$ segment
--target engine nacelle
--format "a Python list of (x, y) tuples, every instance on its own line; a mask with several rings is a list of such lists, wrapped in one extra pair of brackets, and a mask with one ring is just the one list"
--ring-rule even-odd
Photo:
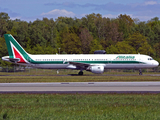
[(104, 72), (104, 66), (89, 66), (86, 71), (91, 71), (93, 73), (100, 74)]

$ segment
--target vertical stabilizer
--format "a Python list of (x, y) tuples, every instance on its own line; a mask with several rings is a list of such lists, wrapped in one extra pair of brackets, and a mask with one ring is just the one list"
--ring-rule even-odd
[(9, 58), (14, 59), (19, 59), (18, 63), (28, 63), (27, 59), (29, 59), (29, 55), (28, 54), (22, 47), (15, 39), (11, 34), (6, 34), (4, 35), (7, 46), (8, 51), (9, 55)]

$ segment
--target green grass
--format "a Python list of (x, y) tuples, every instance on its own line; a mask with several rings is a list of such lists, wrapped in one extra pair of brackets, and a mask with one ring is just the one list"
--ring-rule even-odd
[[(51, 69), (26, 69), (25, 71), (17, 72), (0, 72), (0, 75), (70, 75), (74, 74), (72, 75), (77, 75), (79, 71), (80, 70), (67, 70), (65, 69), (59, 70), (59, 74), (57, 74), (57, 70), (53, 69), (49, 70)], [(111, 69), (113, 70), (104, 70), (106, 71), (102, 74), (95, 74), (90, 72), (84, 71), (83, 71), (85, 76), (92, 75), (100, 76), (103, 75), (119, 75), (125, 74), (129, 75), (127, 74), (131, 75), (129, 74), (134, 75), (138, 75), (139, 73), (139, 71), (137, 70), (123, 70), (115, 69), (117, 70)], [(150, 69), (143, 71), (144, 76), (145, 75), (150, 74), (160, 74), (160, 72), (153, 72), (153, 70), (151, 69)]]
[[(25, 72), (8, 72), (10, 73), (4, 72), (0, 72), (0, 83), (7, 83), (26, 82), (107, 82), (126, 81), (160, 81), (160, 80), (159, 76), (151, 76), (149, 75), (154, 73), (148, 72), (144, 73), (144, 75), (139, 77), (138, 72), (118, 72), (116, 71), (106, 72), (103, 74), (95, 74), (88, 72), (85, 71), (83, 76), (77, 76), (78, 71), (70, 70), (61, 70), (59, 74), (57, 76), (56, 70), (42, 70), (36, 69)], [(157, 74), (159, 73), (155, 73), (153, 74)], [(71, 76), (72, 75), (74, 76)]]
[(107, 120), (105, 119), (114, 120), (153, 120), (160, 119), (160, 94), (105, 94), (0, 94), (0, 119), (19, 120), (38, 120), (56, 120), (54, 119), (61, 120), (66, 120), (66, 119), (70, 120), (74, 119), (75, 120), (93, 119), (94, 120)]
[(127, 82), (132, 81), (160, 81), (160, 80), (159, 76), (0, 76), (0, 83), (15, 83), (19, 82), (22, 83), (27, 82), (25, 83), (30, 82), (110, 82), (125, 81), (129, 81)]

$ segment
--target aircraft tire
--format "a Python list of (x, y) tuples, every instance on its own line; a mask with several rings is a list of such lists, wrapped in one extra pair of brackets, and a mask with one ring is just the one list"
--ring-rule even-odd
[(77, 74), (79, 75), (83, 75), (83, 72), (81, 71)]

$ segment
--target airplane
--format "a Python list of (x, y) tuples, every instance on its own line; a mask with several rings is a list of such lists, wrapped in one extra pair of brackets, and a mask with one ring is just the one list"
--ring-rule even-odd
[(67, 69), (80, 70), (79, 75), (83, 75), (83, 70), (89, 71), (93, 73), (100, 74), (104, 72), (104, 69), (139, 69), (139, 75), (143, 75), (141, 69), (158, 67), (159, 63), (151, 57), (147, 55), (137, 54), (58, 54), (50, 55), (46, 54), (40, 55), (42, 54), (37, 55), (33, 55), (26, 52), (22, 47), (15, 39), (11, 34), (4, 34), (5, 39), (7, 46), (9, 56), (6, 56), (2, 57), (2, 60), (21, 65), (23, 65), (36, 68), (47, 69)]

